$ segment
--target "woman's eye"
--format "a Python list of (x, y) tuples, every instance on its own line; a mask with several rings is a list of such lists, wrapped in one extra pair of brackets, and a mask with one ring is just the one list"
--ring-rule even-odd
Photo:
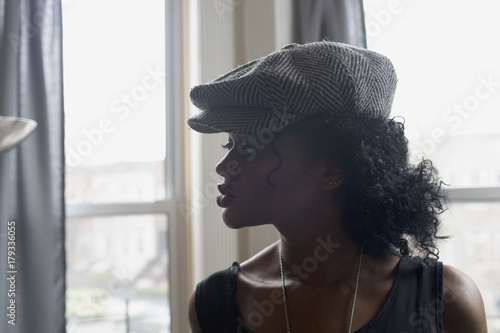
[(222, 147), (222, 148), (226, 149), (230, 149), (232, 147), (232, 143), (229, 141), (225, 142), (227, 143), (221, 145)]

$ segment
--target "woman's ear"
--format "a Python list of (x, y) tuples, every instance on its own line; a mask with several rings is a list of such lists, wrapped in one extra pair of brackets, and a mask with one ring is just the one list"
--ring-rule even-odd
[(324, 189), (328, 190), (332, 190), (336, 188), (341, 185), (344, 181), (345, 180), (343, 171), (338, 167), (337, 167), (335, 163), (328, 161), (326, 164), (325, 168), (325, 172), (323, 176), (323, 185)]

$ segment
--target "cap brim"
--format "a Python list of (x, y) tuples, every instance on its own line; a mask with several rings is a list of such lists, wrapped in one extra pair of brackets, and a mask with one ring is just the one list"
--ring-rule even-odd
[(240, 134), (255, 134), (265, 129), (273, 115), (272, 110), (254, 109), (230, 108), (223, 108), (225, 109), (210, 110), (204, 111), (187, 119), (187, 123), (190, 128), (201, 133), (217, 133), (222, 132)]

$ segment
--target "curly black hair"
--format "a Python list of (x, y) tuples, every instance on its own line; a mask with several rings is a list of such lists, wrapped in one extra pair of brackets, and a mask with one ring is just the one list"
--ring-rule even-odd
[(408, 141), (404, 133), (404, 123), (395, 119), (365, 117), (342, 114), (338, 115), (317, 115), (309, 117), (289, 126), (284, 132), (293, 132), (304, 136), (307, 149), (313, 154), (330, 157), (344, 173), (345, 182), (334, 191), (333, 195), (340, 205), (344, 219), (344, 228), (363, 246), (364, 252), (377, 257), (395, 249), (402, 255), (422, 255), (428, 258), (439, 258), (439, 251), (436, 245), (438, 239), (448, 238), (437, 234), (440, 224), (439, 215), (446, 210), (447, 194), (434, 166), (430, 160), (424, 159), (416, 165), (409, 164)]

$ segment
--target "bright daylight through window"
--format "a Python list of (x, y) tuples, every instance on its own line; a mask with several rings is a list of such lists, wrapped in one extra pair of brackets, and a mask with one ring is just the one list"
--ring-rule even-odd
[(67, 278), (66, 311), (68, 332), (170, 332), (170, 311), (168, 270), (169, 260), (168, 246), (169, 212), (160, 204), (168, 199), (168, 187), (166, 173), (165, 48), (165, 3), (161, 1), (118, 0), (100, 1), (95, 0), (77, 1), (63, 1), (64, 37), (64, 66), (66, 129), (66, 194), (67, 212), (66, 235)]
[(405, 117), (407, 131), (414, 161), (424, 156), (433, 160), (444, 182), (450, 185), (452, 200), (449, 210), (444, 217), (445, 230), (441, 233), (451, 235), (451, 240), (441, 243), (441, 260), (458, 268), (473, 278), (481, 291), (485, 305), (490, 333), (500, 333), (500, 292), (498, 285), (500, 278), (500, 133), (498, 125), (500, 121), (499, 107), (500, 103), (500, 44), (497, 34), (500, 29), (499, 13), (500, 3), (494, 0), (463, 1), (449, 0), (444, 1), (420, 0), (365, 0), (364, 5), (369, 48), (387, 55), (394, 62), (399, 78), (398, 89), (392, 113)]

